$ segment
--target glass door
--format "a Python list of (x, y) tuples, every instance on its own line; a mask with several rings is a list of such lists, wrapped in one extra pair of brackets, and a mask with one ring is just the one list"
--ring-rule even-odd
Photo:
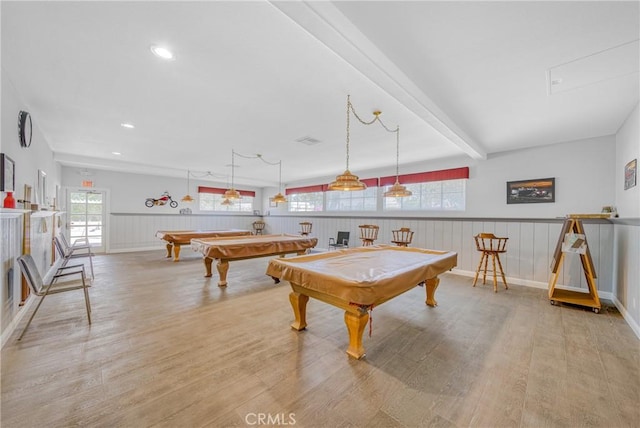
[(104, 237), (104, 227), (106, 192), (93, 190), (73, 190), (69, 189), (68, 195), (68, 203), (69, 227), (68, 227), (70, 242), (72, 243), (79, 239), (87, 239), (96, 252), (105, 252)]

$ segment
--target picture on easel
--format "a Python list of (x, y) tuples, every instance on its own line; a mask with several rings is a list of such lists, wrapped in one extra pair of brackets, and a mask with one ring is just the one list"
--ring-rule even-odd
[[(587, 241), (585, 230), (581, 220), (585, 216), (575, 215), (569, 215), (564, 222), (554, 253), (551, 268), (551, 276), (549, 282), (549, 291), (548, 293), (551, 304), (554, 305), (558, 302), (563, 302), (583, 306), (590, 307), (595, 313), (599, 313), (601, 306), (595, 281), (596, 277), (596, 272)], [(567, 254), (578, 254), (581, 260), (582, 269), (588, 286), (588, 293), (578, 291), (556, 288), (556, 284), (561, 272), (561, 267), (567, 256)]]
[(587, 248), (586, 242), (586, 238), (584, 234), (568, 233), (564, 235), (564, 240), (562, 246), (562, 252), (569, 253), (582, 254), (586, 254)]

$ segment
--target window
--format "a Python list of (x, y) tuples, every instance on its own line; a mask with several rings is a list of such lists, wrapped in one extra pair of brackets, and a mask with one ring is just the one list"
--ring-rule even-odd
[(377, 211), (377, 199), (378, 187), (367, 187), (367, 189), (359, 191), (330, 191), (326, 192), (327, 204), (326, 211)]
[(308, 193), (294, 193), (288, 194), (288, 212), (314, 212), (323, 211), (324, 203), (324, 192), (310, 192)]
[(361, 180), (368, 187), (364, 190), (358, 191), (327, 191), (328, 186), (324, 184), (319, 184), (293, 188), (287, 188), (285, 192), (288, 198), (288, 212), (332, 212), (377, 211), (379, 207), (378, 197), (383, 188), (385, 192), (398, 180), (412, 192), (412, 196), (403, 198), (383, 198), (382, 205), (383, 211), (465, 211), (465, 197), (466, 181), (469, 177), (469, 167), (464, 167), (449, 169), (375, 178), (369, 178)]
[(198, 188), (199, 200), (199, 209), (202, 211), (237, 212), (253, 212), (253, 205), (255, 197), (255, 192), (247, 191), (239, 191), (242, 197), (240, 199), (232, 200), (230, 205), (223, 205), (225, 189), (215, 188), (201, 186)]
[[(407, 211), (411, 210), (434, 211), (465, 211), (465, 200), (466, 179), (456, 179), (454, 180), (432, 181), (421, 183), (407, 184), (406, 188), (412, 192), (412, 196), (403, 198), (384, 198), (383, 207), (384, 211)], [(384, 191), (386, 191), (391, 186), (387, 186)]]

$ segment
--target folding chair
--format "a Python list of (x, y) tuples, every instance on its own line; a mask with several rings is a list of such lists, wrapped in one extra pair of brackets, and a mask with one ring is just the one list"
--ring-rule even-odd
[[(86, 307), (89, 324), (91, 324), (91, 310), (88, 289), (90, 286), (85, 279), (85, 274), (84, 265), (76, 265), (53, 267), (43, 280), (31, 255), (27, 254), (17, 257), (22, 273), (33, 293), (37, 296), (41, 297), (35, 309), (18, 339), (21, 340), (32, 321), (39, 308), (47, 295), (69, 291), (82, 289), (84, 293)], [(80, 275), (80, 279), (74, 281), (64, 282), (56, 284), (57, 280), (72, 275)]]
[(91, 246), (87, 244), (72, 246), (65, 246), (62, 242), (61, 238), (62, 234), (54, 237), (54, 244), (60, 256), (60, 257), (64, 259), (62, 266), (66, 266), (70, 259), (85, 257), (89, 257), (90, 266), (91, 272), (91, 277), (95, 279), (92, 259), (94, 254), (91, 249)]
[(80, 250), (85, 249), (90, 250), (91, 248), (88, 238), (84, 237), (76, 239), (73, 244), (70, 245), (63, 232), (56, 236), (58, 236), (64, 248), (70, 248)]

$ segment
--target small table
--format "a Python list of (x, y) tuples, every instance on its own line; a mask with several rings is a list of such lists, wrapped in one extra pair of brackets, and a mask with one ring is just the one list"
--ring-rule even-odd
[(362, 344), (362, 335), (369, 318), (369, 312), (373, 307), (381, 304), (423, 283), (426, 284), (426, 305), (436, 306), (435, 291), (439, 283), (438, 275), (451, 269), (457, 265), (457, 253), (453, 252), (384, 245), (377, 245), (284, 259), (271, 259), (266, 274), (290, 282), (292, 289), (289, 297), (296, 320), (290, 327), (298, 331), (306, 328), (306, 306), (310, 296), (345, 310), (345, 321), (349, 335), (349, 346), (346, 352), (350, 356), (360, 360), (365, 354), (365, 350)]
[(217, 258), (218, 262), (216, 266), (220, 277), (218, 284), (221, 288), (227, 285), (226, 279), (230, 261), (277, 255), (281, 256), (293, 253), (301, 255), (317, 245), (317, 238), (283, 234), (284, 235), (258, 235), (223, 238), (191, 239), (192, 250), (203, 253), (206, 272), (205, 277), (212, 277), (212, 260)]
[(226, 230), (194, 230), (172, 231), (157, 231), (155, 236), (167, 242), (166, 246), (167, 250), (167, 258), (171, 258), (173, 253), (173, 258), (174, 262), (179, 261), (180, 250), (180, 246), (190, 244), (191, 239), (198, 238), (251, 235), (251, 231), (238, 229), (230, 229)]

